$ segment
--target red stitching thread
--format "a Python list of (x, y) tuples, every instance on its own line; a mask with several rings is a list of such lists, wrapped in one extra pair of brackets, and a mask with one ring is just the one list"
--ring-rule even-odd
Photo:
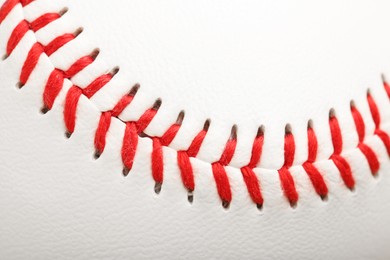
[(341, 156), (342, 148), (343, 144), (340, 126), (333, 110), (331, 110), (329, 118), (329, 122), (332, 140), (334, 151), (330, 158), (334, 163), (338, 169), (343, 180), (345, 185), (352, 190), (354, 189), (355, 181), (353, 177), (351, 169), (349, 164), (343, 156)]
[[(126, 124), (121, 151), (122, 160), (124, 165), (123, 173), (126, 177), (132, 167), (137, 149), (139, 137), (147, 137), (152, 140), (153, 148), (151, 156), (152, 174), (155, 184), (156, 193), (160, 192), (164, 177), (164, 162), (163, 147), (171, 144), (180, 129), (185, 113), (180, 113), (176, 122), (160, 137), (146, 135), (144, 131), (156, 115), (161, 104), (159, 99), (136, 121), (132, 122), (123, 122)], [(93, 96), (113, 78), (119, 69), (115, 69), (111, 72), (100, 76), (83, 89), (74, 85), (67, 91), (64, 107), (64, 119), (68, 138), (72, 135), (76, 126), (76, 118), (78, 103), (82, 95), (89, 99)], [(89, 65), (93, 63), (100, 51), (96, 50), (89, 55), (80, 58), (65, 71), (55, 68), (50, 74), (44, 88), (43, 99), (43, 112), (47, 112), (52, 108), (57, 97), (62, 88), (65, 79), (70, 79)], [(219, 160), (211, 163), (213, 175), (218, 193), (225, 208), (229, 207), (232, 200), (232, 194), (228, 176), (225, 167), (229, 165), (234, 155), (237, 143), (237, 127), (234, 126)], [(251, 158), (248, 164), (240, 169), (250, 197), (259, 209), (263, 206), (264, 201), (261, 191), (260, 182), (254, 170), (260, 162), (264, 139), (264, 128), (260, 127), (253, 143)], [(192, 203), (195, 186), (194, 173), (190, 158), (197, 156), (208, 130), (210, 123), (207, 119), (203, 128), (194, 138), (187, 150), (177, 151), (177, 160), (183, 184), (188, 191), (188, 200)], [(57, 37), (45, 46), (38, 42), (33, 44), (21, 69), (19, 87), (24, 86), (35, 68), (41, 55), (45, 54), (49, 56), (77, 37), (81, 30), (71, 33), (67, 33)], [(290, 169), (293, 165), (295, 153), (295, 141), (289, 125), (287, 125), (284, 141), (284, 162), (282, 167), (278, 170), (281, 186), (286, 197), (292, 206), (295, 206), (299, 198)], [(105, 148), (107, 135), (113, 117), (118, 118), (124, 109), (129, 106), (137, 92), (139, 85), (133, 87), (131, 91), (120, 99), (112, 110), (102, 111), (95, 135), (94, 144), (97, 158), (102, 154)], [(349, 163), (341, 154), (343, 149), (343, 142), (340, 126), (333, 110), (329, 114), (329, 123), (334, 151), (330, 158), (338, 169), (345, 185), (350, 189), (354, 188), (355, 183)], [(328, 188), (322, 175), (314, 165), (317, 156), (318, 144), (316, 135), (310, 121), (307, 128), (308, 148), (308, 160), (301, 165), (308, 175), (317, 194), (322, 198), (327, 198)], [(36, 32), (62, 16), (66, 11), (58, 13), (45, 13), (30, 23), (23, 19), (13, 30), (7, 43), (6, 52), (6, 58), (11, 54), (24, 36), (29, 30)], [(365, 157), (370, 167), (372, 174), (376, 174), (380, 166), (378, 158), (374, 151), (364, 142), (365, 136), (365, 123), (358, 109), (351, 103), (351, 111), (359, 139), (358, 148)], [(390, 157), (390, 139), (388, 134), (380, 128), (380, 114), (377, 106), (370, 93), (367, 93), (367, 100), (375, 127), (374, 135), (378, 136), (382, 141)], [(19, 4), (24, 7), (34, 0), (8, 0), (0, 7), (0, 25), (13, 9)], [(384, 81), (385, 90), (390, 99), (390, 86)]]
[(189, 194), (188, 198), (191, 203), (193, 199), (192, 193), (195, 188), (195, 184), (192, 165), (191, 166), (190, 157), (196, 157), (198, 153), (209, 128), (209, 121), (207, 120), (204, 125), (203, 129), (196, 135), (191, 144), (189, 148), (185, 151), (177, 151), (177, 160), (181, 175), (182, 181), (186, 189), (188, 190)]
[(293, 134), (291, 133), (290, 126), (286, 126), (285, 140), (284, 149), (284, 163), (282, 167), (278, 171), (283, 191), (285, 195), (289, 201), (291, 206), (294, 207), (298, 200), (298, 194), (295, 187), (295, 183), (293, 178), (289, 170), (292, 165), (294, 160), (295, 150), (295, 143)]
[(219, 160), (213, 163), (212, 164), (212, 169), (213, 175), (215, 180), (218, 193), (222, 201), (223, 207), (228, 208), (230, 204), (232, 199), (232, 195), (231, 191), (230, 184), (226, 171), (224, 167), (228, 165), (233, 157), (235, 150), (237, 142), (236, 126), (233, 126), (230, 138), (228, 140), (225, 146), (225, 148)]
[(261, 157), (264, 139), (264, 132), (263, 127), (260, 127), (257, 134), (252, 147), (252, 155), (249, 164), (246, 166), (241, 168), (241, 170), (245, 184), (246, 184), (249, 194), (251, 198), (256, 204), (259, 209), (261, 209), (263, 205), (264, 201), (261, 191), (260, 187), (260, 183), (256, 175), (253, 170), (259, 163)]
[(38, 18), (34, 21), (30, 23), (30, 27), (33, 31), (37, 31), (42, 28), (46, 26), (50, 23), (60, 18), (61, 16), (60, 14), (56, 13), (47, 13)]
[(163, 146), (168, 146), (172, 142), (179, 130), (183, 119), (184, 113), (180, 113), (178, 117), (177, 122), (170, 127), (168, 129), (163, 135), (162, 137), (152, 137), (153, 142), (152, 161), (152, 174), (156, 184), (155, 189), (156, 193), (159, 193), (161, 190), (161, 186), (163, 182), (163, 171), (164, 167), (163, 158)]
[(327, 198), (328, 190), (327, 185), (326, 185), (322, 175), (314, 165), (313, 163), (316, 161), (318, 145), (317, 138), (310, 122), (309, 121), (308, 126), (307, 132), (308, 142), (308, 158), (307, 160), (303, 165), (304, 170), (306, 171), (312, 183), (315, 190), (319, 196), (323, 199)]
[(16, 5), (20, 3), (20, 0), (8, 0), (7, 2), (6, 0), (0, 9), (0, 22), (1, 24), (4, 20)]
[(379, 111), (377, 106), (375, 102), (370, 93), (367, 93), (367, 101), (369, 105), (370, 111), (375, 125), (375, 129), (374, 134), (378, 136), (381, 139), (387, 150), (388, 155), (390, 156), (390, 140), (389, 135), (380, 128), (381, 120)]
[(384, 87), (388, 97), (390, 98), (390, 88), (389, 84), (385, 81), (382, 83), (384, 83)]
[(358, 147), (366, 158), (369, 164), (370, 169), (373, 175), (376, 175), (378, 170), (379, 170), (380, 165), (377, 157), (373, 150), (368, 146), (364, 143), (365, 133), (365, 125), (362, 117), (360, 113), (353, 103), (351, 103), (351, 109), (352, 115), (354, 120), (358, 135), (359, 141)]

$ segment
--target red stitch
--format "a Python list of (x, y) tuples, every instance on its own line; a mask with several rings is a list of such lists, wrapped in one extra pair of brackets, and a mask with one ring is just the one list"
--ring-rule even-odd
[(257, 177), (252, 168), (251, 168), (247, 166), (246, 167), (242, 167), (241, 170), (243, 177), (245, 183), (250, 196), (253, 202), (255, 202), (258, 207), (258, 208), (262, 208), (264, 201), (263, 197), (261, 193), (259, 181)]
[(68, 33), (61, 36), (59, 36), (53, 40), (47, 45), (44, 48), (44, 50), (48, 57), (49, 56), (50, 56), (60, 48), (66, 44), (67, 43), (75, 39), (75, 38), (74, 34), (73, 34)]
[(316, 160), (317, 156), (318, 144), (317, 137), (312, 126), (310, 121), (308, 124), (307, 130), (308, 148), (308, 157), (307, 162), (312, 163), (314, 163)]
[(83, 90), (83, 94), (88, 98), (90, 98), (104, 86), (112, 79), (112, 75), (110, 74), (104, 74), (97, 78), (85, 88)]
[(161, 190), (161, 186), (163, 182), (163, 151), (162, 146), (168, 146), (172, 141), (175, 137), (179, 130), (184, 116), (184, 112), (181, 112), (178, 117), (177, 122), (170, 127), (160, 138), (156, 137), (152, 138), (153, 142), (152, 163), (152, 174), (156, 184), (157, 189), (155, 189), (158, 194)]
[(390, 88), (389, 84), (385, 81), (383, 81), (384, 87), (388, 97), (390, 98)]
[(260, 128), (259, 129), (257, 135), (253, 143), (251, 157), (249, 164), (247, 166), (252, 169), (256, 167), (259, 162), (260, 164), (260, 158), (261, 158), (264, 140), (264, 135), (262, 127)]
[(330, 158), (338, 169), (339, 170), (344, 183), (350, 190), (353, 190), (354, 189), (355, 181), (352, 174), (351, 169), (348, 163), (342, 156), (335, 154), (333, 154)]
[(365, 133), (365, 125), (362, 117), (360, 113), (357, 109), (352, 103), (351, 106), (351, 111), (359, 138), (359, 142), (358, 147), (365, 156), (369, 164), (370, 168), (371, 171), (373, 175), (376, 175), (378, 170), (379, 170), (380, 165), (377, 157), (373, 150), (364, 143)]
[(177, 160), (178, 164), (181, 174), (182, 181), (186, 189), (190, 192), (192, 192), (195, 188), (195, 184), (194, 179), (192, 166), (189, 157), (188, 153), (185, 151), (178, 151), (177, 154)]
[(22, 5), (24, 7), (31, 3), (35, 1), (36, 0), (20, 0), (20, 2)]
[(302, 165), (304, 169), (308, 175), (311, 181), (316, 192), (320, 197), (324, 199), (327, 197), (328, 193), (328, 189), (323, 177), (316, 167), (312, 164), (316, 161), (318, 145), (317, 138), (313, 129), (309, 122), (307, 131), (308, 143), (308, 158), (306, 162)]
[[(142, 134), (144, 130), (149, 124), (152, 120), (156, 114), (158, 109), (161, 104), (161, 100), (157, 100), (152, 108), (145, 111), (143, 115), (139, 118), (137, 122), (130, 122), (126, 123), (126, 128), (124, 137), (123, 141), (122, 152), (122, 158), (124, 165), (123, 175), (127, 176), (132, 167), (133, 162), (138, 142), (138, 135)], [(162, 168), (160, 162), (162, 163), (162, 150), (160, 157), (160, 152), (156, 151), (161, 148), (160, 140), (152, 140), (154, 148), (152, 154), (152, 175), (157, 177), (158, 183), (156, 184), (161, 184), (162, 177), (160, 179), (160, 175), (162, 176)], [(153, 169), (157, 171), (159, 172), (154, 172), (153, 173)], [(130, 99), (126, 101), (131, 101)], [(158, 165), (153, 165), (155, 163)], [(154, 158), (157, 156), (158, 158)], [(161, 174), (160, 172), (161, 168)]]
[(224, 207), (227, 208), (230, 204), (232, 197), (230, 185), (228, 177), (225, 170), (224, 166), (228, 165), (233, 157), (236, 148), (237, 142), (237, 135), (236, 131), (237, 127), (233, 126), (232, 130), (231, 135), (225, 146), (224, 150), (219, 161), (212, 163), (212, 169), (213, 173), (219, 195), (222, 201)]
[(295, 144), (294, 137), (290, 131), (288, 130), (286, 134), (285, 135), (284, 155), (284, 165), (286, 168), (290, 168), (293, 164), (295, 152)]
[(30, 28), (35, 32), (46, 26), (50, 23), (60, 18), (61, 17), (60, 14), (56, 13), (46, 13), (30, 23)]
[(315, 167), (313, 163), (305, 162), (302, 166), (308, 175), (315, 190), (318, 195), (323, 199), (327, 198), (328, 193), (328, 189), (323, 177), (316, 167)]
[(388, 134), (382, 130), (380, 128), (381, 119), (380, 118), (380, 114), (377, 106), (376, 103), (372, 97), (370, 93), (367, 93), (367, 99), (372, 117), (375, 125), (375, 130), (374, 134), (378, 136), (382, 141), (386, 148), (388, 154), (390, 157), (390, 138)]
[(367, 99), (369, 106), (373, 121), (374, 121), (375, 127), (377, 129), (381, 128), (380, 127), (381, 120), (379, 111), (377, 106), (375, 102), (370, 93), (367, 93)]
[(190, 146), (187, 151), (187, 154), (191, 157), (196, 157), (199, 151), (205, 137), (207, 133), (209, 126), (209, 121), (206, 121), (204, 127), (193, 140)]
[[(66, 97), (65, 101), (64, 112), (64, 117), (65, 123), (67, 130), (67, 135), (70, 136), (74, 131), (76, 116), (76, 112), (77, 106), (80, 96), (83, 92), (80, 88), (76, 86), (72, 86), (69, 90)], [(67, 72), (63, 73), (69, 76), (77, 73), (93, 62), (94, 58), (90, 56), (85, 56), (74, 63)], [(124, 96), (118, 103), (113, 112), (115, 114), (112, 116), (117, 116), (123, 110), (119, 110), (118, 105), (120, 105), (122, 101), (128, 97)], [(127, 103), (130, 103), (131, 99), (130, 101)]]
[(17, 4), (19, 4), (19, 0), (6, 0), (2, 6), (1, 5), (0, 12), (0, 25), (4, 20)]
[(232, 129), (232, 135), (227, 142), (225, 148), (219, 161), (221, 164), (225, 166), (229, 164), (234, 155), (235, 149), (236, 149), (237, 141), (236, 127), (235, 125)]
[(260, 183), (256, 175), (253, 170), (257, 165), (260, 161), (264, 139), (264, 136), (262, 128), (259, 128), (258, 132), (253, 144), (251, 158), (249, 164), (246, 166), (241, 168), (242, 175), (251, 199), (257, 204), (258, 208), (262, 208), (263, 203), (264, 201), (261, 192), (260, 187)]
[(179, 123), (175, 123), (166, 131), (160, 139), (163, 146), (168, 146), (176, 136), (181, 126), (181, 124)]
[(212, 164), (212, 169), (218, 193), (222, 201), (223, 207), (227, 208), (230, 204), (232, 197), (229, 180), (225, 170), (222, 164), (218, 162)]
[(354, 121), (358, 136), (359, 142), (359, 143), (363, 143), (364, 142), (365, 134), (365, 124), (362, 117), (360, 113), (357, 109), (352, 103), (351, 105), (351, 111)]
[(43, 52), (43, 48), (41, 44), (39, 43), (35, 43), (30, 50), (24, 63), (21, 71), (20, 78), (20, 83), (21, 87), (26, 84), (26, 83), (37, 64), (40, 57)]
[(124, 165), (123, 174), (125, 176), (127, 176), (129, 172), (132, 168), (138, 144), (138, 134), (136, 124), (135, 122), (127, 122), (123, 139), (122, 147), (121, 152), (122, 160)]
[(134, 98), (128, 95), (124, 95), (119, 101), (112, 111), (110, 111), (102, 112), (101, 115), (99, 123), (95, 136), (95, 144), (96, 154), (95, 152), (96, 158), (100, 156), (104, 150), (106, 141), (106, 136), (111, 123), (111, 119), (113, 116), (117, 116), (122, 112), (126, 105), (128, 105), (132, 100)]
[(68, 91), (65, 99), (64, 112), (64, 117), (65, 125), (67, 129), (67, 133), (68, 137), (74, 132), (76, 119), (76, 115), (77, 105), (80, 97), (82, 93), (81, 89), (75, 86), (72, 86)]
[(380, 129), (376, 129), (374, 133), (376, 135), (380, 138), (385, 146), (385, 147), (387, 151), (389, 157), (390, 155), (390, 139), (388, 134)]
[(378, 160), (377, 156), (373, 150), (370, 147), (363, 143), (359, 143), (358, 147), (365, 156), (369, 164), (370, 169), (372, 174), (375, 175), (376, 175), (380, 167), (380, 164)]
[(284, 163), (282, 167), (278, 171), (281, 183), (281, 185), (285, 195), (289, 201), (291, 206), (295, 206), (298, 200), (298, 194), (296, 190), (294, 181), (289, 169), (292, 165), (294, 160), (295, 150), (295, 144), (294, 137), (290, 130), (289, 131), (289, 126), (286, 126), (286, 130), (284, 148)]
[(85, 56), (77, 60), (75, 63), (70, 66), (68, 70), (64, 72), (64, 76), (67, 78), (71, 78), (81, 71), (86, 67), (91, 64), (94, 60), (94, 57), (93, 57), (89, 55), (87, 56)]
[(332, 114), (331, 114), (329, 119), (329, 123), (330, 127), (332, 141), (334, 152), (334, 154), (341, 154), (342, 150), (342, 145), (343, 147), (341, 132), (337, 118)]
[(139, 118), (136, 124), (138, 133), (139, 134), (143, 133), (146, 128), (150, 123), (153, 119), (157, 113), (157, 109), (153, 107), (145, 111), (143, 115)]
[(8, 41), (7, 46), (6, 52), (7, 56), (11, 55), (11, 54), (14, 49), (18, 44), (24, 36), (29, 30), (29, 24), (24, 20), (22, 20), (14, 29)]
[(347, 161), (340, 155), (342, 151), (342, 139), (341, 132), (338, 121), (336, 117), (333, 112), (332, 110), (329, 118), (329, 122), (332, 140), (334, 151), (330, 158), (334, 163), (338, 169), (343, 180), (346, 186), (350, 189), (354, 189), (355, 181), (353, 177), (351, 169)]
[(118, 117), (129, 104), (130, 104), (134, 97), (130, 95), (124, 95), (118, 102), (116, 105), (112, 110), (112, 116), (114, 117)]
[(55, 100), (63, 86), (64, 78), (62, 71), (58, 70), (59, 69), (54, 69), (50, 75), (44, 89), (43, 98), (44, 103), (44, 107), (42, 111), (45, 112), (48, 110), (51, 110)]
[(106, 136), (111, 123), (111, 113), (109, 112), (102, 112), (100, 118), (98, 126), (96, 131), (95, 136), (94, 142), (96, 151), (95, 155), (98, 159), (103, 152), (105, 147), (106, 141)]
[[(196, 157), (207, 133), (209, 126), (209, 121), (206, 121), (202, 130), (196, 135), (187, 151), (177, 151), (177, 160), (181, 175), (182, 181), (187, 190), (190, 192), (194, 191), (195, 187), (195, 183), (194, 179), (193, 170), (189, 157)], [(192, 196), (191, 201), (192, 203)]]
[(152, 174), (156, 184), (162, 184), (163, 180), (163, 158), (162, 145), (160, 139), (156, 137), (151, 138), (153, 142), (152, 159)]

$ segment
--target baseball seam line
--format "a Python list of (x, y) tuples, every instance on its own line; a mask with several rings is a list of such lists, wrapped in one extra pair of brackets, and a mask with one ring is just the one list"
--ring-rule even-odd
[[(138, 138), (151, 138), (153, 147), (151, 158), (151, 170), (155, 185), (155, 192), (160, 193), (164, 178), (163, 147), (168, 147), (176, 136), (184, 119), (184, 112), (180, 112), (176, 121), (166, 131), (162, 136), (148, 136), (144, 131), (151, 122), (157, 113), (162, 101), (158, 98), (153, 106), (145, 111), (137, 121), (123, 122), (126, 126), (121, 151), (123, 166), (123, 175), (127, 176), (132, 167), (138, 144)], [(44, 87), (42, 112), (45, 113), (51, 110), (55, 101), (63, 86), (65, 78), (71, 82), (74, 76), (93, 63), (100, 51), (94, 50), (88, 55), (80, 58), (71, 65), (66, 71), (56, 68), (51, 72)], [(82, 95), (89, 99), (93, 96), (111, 80), (119, 69), (115, 69), (110, 72), (99, 76), (84, 88), (79, 87), (74, 84), (67, 92), (64, 106), (64, 120), (68, 139), (75, 130), (78, 101)], [(227, 208), (232, 200), (232, 193), (228, 175), (225, 169), (230, 163), (234, 155), (237, 143), (237, 126), (233, 126), (230, 137), (227, 141), (223, 152), (218, 161), (211, 163), (212, 170), (219, 196), (222, 202), (223, 207)], [(260, 126), (254, 140), (249, 163), (240, 169), (249, 194), (253, 202), (261, 209), (264, 202), (259, 179), (256, 175), (255, 170), (260, 161), (263, 147), (264, 135), (264, 127)], [(20, 73), (18, 87), (22, 88), (37, 65), (41, 54), (49, 57), (62, 47), (76, 38), (82, 30), (64, 34), (56, 38), (46, 45), (36, 42), (29, 51)], [(193, 170), (190, 158), (196, 158), (209, 127), (211, 121), (207, 120), (204, 126), (194, 138), (187, 150), (177, 151), (177, 161), (184, 187), (188, 190), (188, 200), (192, 203), (195, 184)], [(349, 163), (343, 155), (343, 140), (339, 123), (333, 108), (329, 114), (329, 124), (334, 152), (329, 158), (337, 168), (346, 187), (352, 191), (355, 186), (355, 180)], [(284, 164), (278, 171), (281, 187), (292, 208), (296, 205), (299, 198), (290, 169), (293, 165), (295, 152), (295, 145), (294, 136), (291, 131), (291, 126), (287, 125), (285, 129), (284, 146)], [(95, 134), (94, 143), (96, 160), (104, 152), (107, 134), (113, 117), (118, 118), (124, 109), (131, 103), (139, 88), (137, 83), (130, 91), (119, 100), (112, 110), (102, 111)], [(318, 144), (312, 121), (309, 120), (307, 129), (308, 147), (308, 158), (302, 165), (310, 180), (316, 192), (322, 199), (326, 199), (328, 194), (328, 188), (323, 176), (315, 166), (318, 148)], [(4, 59), (11, 55), (17, 45), (28, 31), (36, 32), (56, 20), (66, 13), (66, 9), (57, 13), (45, 13), (33, 21), (21, 20), (13, 30), (8, 40)], [(374, 150), (365, 143), (365, 121), (355, 104), (351, 102), (351, 112), (358, 136), (358, 143), (357, 147), (365, 157), (373, 176), (377, 174), (380, 167), (378, 157)], [(368, 90), (367, 95), (367, 101), (375, 127), (374, 133), (383, 143), (390, 157), (390, 139), (388, 134), (381, 129), (381, 116), (376, 102)], [(0, 25), (5, 20), (10, 12), (18, 5), (26, 6), (36, 0), (6, 0), (0, 10)], [(386, 94), (390, 99), (390, 86), (383, 80)]]

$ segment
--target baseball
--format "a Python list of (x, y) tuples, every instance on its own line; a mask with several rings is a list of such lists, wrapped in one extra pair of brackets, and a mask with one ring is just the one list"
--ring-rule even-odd
[(105, 259), (390, 259), (390, 40), (389, 25), (390, 2), (385, 0), (367, 1), (251, 0), (247, 1), (131, 0), (0, 0), (0, 259), (12, 260), (37, 259), (80, 260)]

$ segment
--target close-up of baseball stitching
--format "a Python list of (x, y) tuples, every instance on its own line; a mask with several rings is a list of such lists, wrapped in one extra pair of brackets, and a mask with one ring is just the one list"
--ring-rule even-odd
[(114, 260), (142, 259), (305, 260), (390, 260), (390, 61), (390, 36), (388, 32), (389, 0), (324, 1), (300, 0), (293, 1), (187, 0), (0, 0), (0, 260)]
[[(169, 145), (181, 129), (182, 122), (186, 120), (185, 111), (178, 111), (177, 120), (160, 136), (149, 135), (145, 130), (153, 120), (164, 100), (157, 98), (153, 106), (146, 110), (137, 121), (126, 121), (121, 118), (121, 114), (129, 105), (142, 87), (142, 82), (129, 89), (127, 94), (122, 97), (111, 110), (101, 111), (100, 120), (97, 126), (89, 126), (96, 128), (94, 139), (95, 159), (99, 158), (104, 152), (106, 144), (106, 136), (112, 120), (116, 119), (125, 124), (125, 131), (121, 149), (121, 157), (123, 164), (123, 175), (127, 176), (130, 172), (137, 152), (139, 138), (148, 138), (152, 141), (153, 147), (150, 157), (151, 163), (151, 171), (154, 181), (154, 189), (157, 194), (164, 188), (164, 147), (175, 149)], [(65, 127), (64, 133), (69, 139), (77, 129), (77, 111), (80, 98), (90, 99), (113, 79), (119, 70), (119, 66), (96, 78), (85, 88), (80, 87), (72, 81), (73, 77), (94, 62), (99, 53), (99, 49), (91, 50), (90, 55), (80, 57), (66, 71), (55, 67), (51, 73), (44, 87), (42, 113), (47, 114), (56, 104), (56, 99), (62, 89), (65, 81), (69, 81), (72, 85), (67, 91), (63, 111)], [(276, 169), (279, 175), (281, 187), (288, 203), (295, 208), (299, 201), (299, 195), (295, 186), (294, 177), (290, 171), (290, 167), (303, 167), (309, 178), (318, 196), (325, 200), (327, 199), (329, 186), (321, 171), (316, 168), (317, 152), (322, 147), (317, 141), (315, 121), (307, 119), (307, 145), (308, 156), (306, 162), (300, 165), (294, 164), (295, 146), (293, 129), (295, 125), (287, 124), (285, 128), (284, 145), (284, 163), (280, 169)], [(358, 137), (358, 143), (354, 149), (359, 150), (364, 156), (368, 164), (373, 178), (377, 175), (381, 165), (376, 152), (366, 143), (366, 139), (379, 138), (390, 157), (390, 142), (389, 135), (382, 128), (382, 123), (387, 122), (389, 118), (381, 118), (381, 113), (374, 98), (368, 89), (366, 98), (371, 114), (370, 118), (362, 116), (357, 105), (351, 100), (351, 115), (353, 119)], [(21, 40), (28, 33), (35, 33), (67, 13), (68, 9), (64, 8), (56, 13), (45, 13), (34, 20), (30, 21), (23, 17), (23, 9), (34, 1), (28, 0), (6, 0), (0, 10), (0, 26), (5, 26), (4, 22), (9, 19), (10, 13), (17, 9), (20, 15), (20, 21), (12, 31), (7, 41), (5, 59), (13, 53)], [(207, 162), (211, 165), (216, 188), (224, 208), (228, 208), (233, 198), (228, 174), (224, 167), (236, 167), (229, 164), (235, 153), (240, 125), (234, 125), (219, 160)], [(251, 199), (258, 208), (262, 209), (264, 202), (261, 185), (262, 181), (255, 173), (261, 159), (264, 138), (267, 134), (267, 126), (260, 123), (257, 134), (253, 142), (250, 161), (239, 169), (241, 173)], [(177, 164), (180, 170), (182, 183), (188, 192), (188, 202), (194, 202), (194, 189), (203, 189), (196, 184), (191, 160), (200, 160), (197, 155), (203, 141), (213, 123), (210, 119), (206, 119), (203, 129), (199, 129), (190, 146), (185, 150), (176, 150), (177, 156)], [(21, 69), (17, 88), (24, 88), (42, 55), (49, 57), (62, 47), (72, 41), (82, 33), (82, 27), (76, 31), (67, 33), (57, 37), (48, 44), (41, 43), (38, 38), (29, 51)], [(331, 109), (329, 113), (329, 126), (331, 137), (333, 153), (328, 160), (332, 161), (337, 168), (346, 188), (352, 191), (356, 188), (353, 169), (344, 155), (352, 151), (343, 149), (343, 138), (341, 132), (342, 126), (338, 123), (337, 111)], [(372, 121), (375, 127), (373, 132), (366, 132), (366, 121)], [(383, 86), (390, 99), (390, 86), (383, 80)]]

